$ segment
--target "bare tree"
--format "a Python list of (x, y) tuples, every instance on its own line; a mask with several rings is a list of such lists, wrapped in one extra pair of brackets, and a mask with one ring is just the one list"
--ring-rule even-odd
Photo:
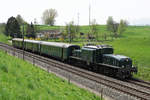
[(60, 29), (61, 35), (60, 40), (63, 41), (65, 40), (67, 36), (67, 32), (66, 31), (68, 30), (65, 30), (65, 27), (60, 27)]
[(98, 27), (96, 20), (97, 19), (93, 19), (91, 23), (91, 31), (94, 36), (97, 41), (98, 39), (98, 29), (97, 25)]
[(47, 41), (50, 37), (50, 34), (49, 33), (45, 33), (44, 36)]
[(115, 37), (117, 37), (117, 33), (119, 24), (114, 21), (112, 16), (109, 16), (107, 22), (107, 30), (113, 33)]
[(118, 34), (122, 35), (121, 34), (126, 30), (128, 24), (126, 20), (120, 20), (120, 23), (118, 29)]
[(66, 31), (69, 37), (69, 41), (71, 44), (71, 42), (75, 37), (76, 33), (75, 35), (76, 31), (76, 26), (75, 26), (73, 21), (72, 21), (67, 24), (66, 25)]
[(25, 22), (21, 15), (18, 14), (16, 17), (17, 22), (18, 20), (19, 25), (23, 25), (24, 23), (28, 23), (26, 22)]
[(34, 29), (35, 33), (39, 32), (40, 31), (40, 27), (38, 27), (38, 23), (36, 18), (34, 18)]
[(55, 19), (58, 15), (57, 11), (56, 10), (51, 8), (52, 9), (48, 9), (43, 12), (42, 20), (44, 23), (45, 24), (53, 26), (55, 23)]

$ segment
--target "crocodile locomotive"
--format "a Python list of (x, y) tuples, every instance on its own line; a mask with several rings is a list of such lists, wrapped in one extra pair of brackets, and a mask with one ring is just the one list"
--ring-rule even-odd
[[(81, 49), (80, 46), (71, 44), (54, 42), (49, 42), (41, 41), (29, 40), (25, 39), (24, 42), (24, 50), (25, 50), (38, 53), (41, 54), (47, 55), (54, 58), (65, 62), (72, 63), (79, 63), (85, 65), (87, 68), (99, 73), (102, 73), (113, 76), (123, 79), (132, 77), (133, 73), (137, 73), (137, 68), (132, 65), (132, 60), (128, 57), (121, 55), (117, 55), (113, 54), (113, 49), (111, 46), (105, 45), (91, 45), (83, 46)], [(23, 49), (23, 41), (22, 39), (14, 38), (12, 41), (12, 43), (15, 48)]]

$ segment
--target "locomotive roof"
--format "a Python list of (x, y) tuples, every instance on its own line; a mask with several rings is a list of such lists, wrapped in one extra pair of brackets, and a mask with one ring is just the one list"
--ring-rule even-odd
[(104, 56), (108, 56), (114, 58), (118, 60), (127, 59), (131, 59), (128, 57), (123, 55), (119, 55), (109, 54), (104, 54)]
[(101, 44), (103, 45), (97, 45), (97, 47), (106, 48), (112, 48), (112, 46), (105, 44)]
[[(53, 42), (39, 41), (35, 40), (31, 40), (25, 39), (24, 41), (26, 42), (37, 43), (45, 45), (53, 46), (60, 47), (67, 48), (71, 46), (76, 46), (80, 47), (80, 46), (72, 44), (66, 43)], [(24, 40), (19, 38), (14, 38), (13, 40), (22, 41)]]
[(82, 47), (85, 48), (98, 49), (109, 48), (113, 48), (111, 46), (107, 45), (90, 45)]
[(101, 47), (95, 46), (89, 45), (91, 46), (85, 46), (82, 48), (86, 48), (97, 49), (101, 49)]
[(93, 48), (87, 48), (83, 47), (82, 50), (84, 50), (95, 51), (97, 49)]

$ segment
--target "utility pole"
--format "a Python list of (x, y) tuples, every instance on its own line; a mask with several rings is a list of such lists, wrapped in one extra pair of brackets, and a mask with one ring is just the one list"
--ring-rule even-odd
[(38, 19), (34, 18), (34, 26), (33, 24), (34, 28), (33, 26), (34, 32), (34, 40), (36, 38), (36, 34), (38, 30), (37, 24), (37, 20)]
[(78, 11), (78, 27), (79, 25), (79, 17), (80, 13)]
[(80, 32), (79, 19), (79, 13), (78, 11), (77, 21), (78, 19), (76, 30), (77, 28), (77, 33), (80, 39), (81, 37)]
[(89, 37), (91, 37), (91, 26), (90, 28), (91, 22), (91, 6), (89, 1), (89, 32), (88, 36), (89, 40), (91, 39)]
[(24, 59), (24, 22), (23, 24), (23, 61)]
[(80, 33), (79, 24), (79, 11), (77, 14), (77, 24), (75, 30), (76, 28), (76, 33), (79, 34)]
[(89, 27), (91, 23), (91, 5), (89, 3)]
[(70, 29), (70, 25), (68, 23), (68, 27), (69, 39), (69, 43), (71, 43), (71, 34)]

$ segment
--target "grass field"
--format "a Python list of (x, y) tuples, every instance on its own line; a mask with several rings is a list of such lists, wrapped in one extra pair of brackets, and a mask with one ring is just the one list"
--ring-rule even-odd
[[(133, 59), (133, 63), (138, 66), (138, 71), (139, 71), (137, 75), (134, 75), (134, 76), (145, 80), (149, 80), (150, 82), (150, 26), (129, 26), (125, 32), (118, 38), (111, 41), (111, 39), (107, 41), (102, 42), (99, 44), (109, 44), (113, 46), (115, 53), (115, 54), (119, 54), (128, 56), (132, 58)], [(106, 30), (106, 26), (99, 26), (98, 25), (101, 36), (102, 36), (103, 33), (109, 33)], [(80, 28), (82, 29), (80, 30), (85, 31), (87, 29), (88, 31), (88, 26), (85, 26)], [(75, 43), (78, 44), (83, 45), (82, 41), (81, 43)], [(103, 37), (98, 37), (101, 38)]]
[(29, 63), (15, 57), (7, 55), (7, 54), (0, 50), (0, 100), (99, 100), (101, 99), (94, 94), (93, 94), (72, 84), (70, 84), (66, 81), (62, 79), (57, 77), (53, 74), (49, 74), (49, 73), (36, 67)]
[(123, 34), (122, 38), (119, 38), (111, 42), (104, 42), (110, 44), (114, 47), (115, 51), (115, 54), (120, 54), (128, 56), (132, 58), (134, 63), (138, 65), (138, 69), (139, 71), (137, 75), (134, 75), (137, 77), (145, 80), (149, 80), (150, 82), (150, 60), (149, 62), (150, 58), (150, 27), (146, 26), (145, 27), (139, 26), (134, 27), (132, 26), (133, 27), (128, 27), (127, 31)]
[(42, 25), (37, 25), (38, 29), (43, 30), (54, 30), (58, 29), (59, 30), (61, 26), (54, 26)]

